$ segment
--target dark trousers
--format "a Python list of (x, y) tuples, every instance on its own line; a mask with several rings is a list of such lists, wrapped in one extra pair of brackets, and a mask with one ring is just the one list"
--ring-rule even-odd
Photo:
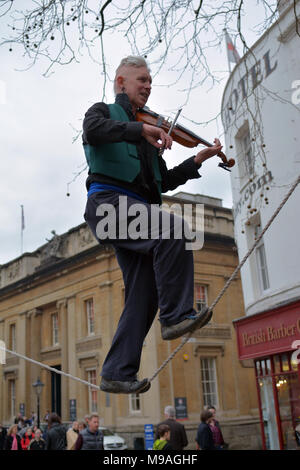
[[(110, 349), (103, 365), (101, 375), (108, 380), (132, 381), (136, 379), (139, 368), (142, 349), (144, 340), (153, 322), (158, 308), (160, 309), (159, 320), (164, 325), (172, 325), (178, 323), (184, 319), (186, 315), (195, 313), (193, 308), (194, 290), (194, 283), (193, 252), (185, 248), (186, 238), (176, 239), (172, 238), (176, 216), (170, 214), (170, 239), (163, 238), (163, 232), (160, 227), (155, 239), (150, 237), (151, 227), (150, 221), (151, 209), (150, 204), (144, 203), (130, 197), (126, 197), (128, 208), (138, 203), (143, 205), (149, 219), (148, 235), (147, 239), (138, 239), (111, 237), (107, 239), (99, 239), (96, 225), (108, 215), (95, 215), (99, 205), (108, 204), (114, 207), (117, 215), (117, 234), (119, 227), (119, 194), (109, 191), (93, 193), (88, 199), (84, 216), (87, 223), (100, 244), (110, 244), (114, 247), (119, 265), (122, 271), (125, 287), (125, 305)], [(135, 217), (127, 217), (128, 225)], [(158, 208), (153, 208), (161, 214)]]

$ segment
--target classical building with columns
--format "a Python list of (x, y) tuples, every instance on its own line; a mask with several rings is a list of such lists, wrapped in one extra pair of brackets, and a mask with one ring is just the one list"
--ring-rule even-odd
[[(164, 418), (163, 412), (166, 405), (175, 405), (178, 419), (184, 423), (188, 434), (190, 450), (195, 448), (194, 439), (203, 407), (210, 404), (216, 406), (225, 439), (232, 448), (260, 448), (258, 409), (254, 379), (253, 363), (239, 360), (232, 321), (244, 315), (243, 298), (240, 280), (238, 276), (215, 307), (212, 322), (194, 334), (172, 360), (153, 381), (149, 392), (139, 395), (114, 395), (102, 393), (76, 381), (47, 370), (9, 353), (0, 369), (0, 423), (8, 425), (19, 412), (28, 417), (36, 408), (36, 396), (32, 384), (39, 378), (45, 384), (41, 396), (41, 421), (48, 410), (59, 412), (64, 422), (80, 419), (94, 410), (101, 416), (101, 424), (112, 428), (125, 437), (129, 447), (133, 447), (134, 437), (143, 436), (144, 424), (156, 424)], [(0, 267), (0, 337), (8, 349), (92, 383), (98, 384), (102, 363), (109, 348), (124, 304), (124, 287), (121, 273), (113, 249), (98, 244), (84, 222), (61, 235), (54, 234), (52, 239), (32, 253), (26, 253)], [(237, 265), (238, 259), (233, 234), (233, 218), (231, 210), (223, 207), (220, 199), (180, 192), (173, 196), (164, 196), (166, 206), (192, 204), (193, 211), (190, 223), (198, 229), (197, 223), (204, 224), (204, 246), (194, 251), (195, 308), (199, 309), (212, 303)], [(140, 373), (140, 377), (151, 377), (160, 365), (180, 343), (180, 339), (173, 341), (161, 340), (160, 325), (157, 317), (144, 343)], [(204, 217), (196, 210), (204, 203)]]

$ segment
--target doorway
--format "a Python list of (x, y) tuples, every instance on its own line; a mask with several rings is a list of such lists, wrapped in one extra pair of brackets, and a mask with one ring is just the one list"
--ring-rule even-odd
[[(51, 371), (51, 411), (57, 413), (61, 418), (61, 375)], [(61, 369), (61, 365), (56, 365), (52, 367), (60, 371)]]

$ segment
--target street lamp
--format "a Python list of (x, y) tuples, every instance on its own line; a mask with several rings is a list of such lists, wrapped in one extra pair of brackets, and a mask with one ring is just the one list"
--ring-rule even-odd
[(44, 385), (41, 381), (40, 382), (39, 376), (37, 380), (34, 384), (31, 385), (34, 387), (37, 397), (37, 427), (40, 428), (40, 396), (42, 392), (42, 389)]

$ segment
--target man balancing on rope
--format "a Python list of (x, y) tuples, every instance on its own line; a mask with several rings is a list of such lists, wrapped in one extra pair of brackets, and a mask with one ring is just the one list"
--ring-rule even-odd
[[(125, 306), (110, 348), (102, 368), (100, 390), (112, 393), (143, 393), (150, 389), (149, 379), (137, 380), (143, 343), (159, 307), (162, 339), (172, 340), (204, 326), (212, 317), (207, 308), (197, 314), (193, 307), (194, 281), (193, 252), (185, 248), (187, 237), (176, 238), (175, 227), (179, 217), (160, 210), (158, 206), (162, 202), (161, 193), (173, 190), (190, 179), (199, 178), (198, 170), (205, 160), (217, 154), (222, 148), (219, 140), (215, 138), (215, 145), (202, 150), (195, 156), (189, 158), (169, 171), (158, 149), (171, 149), (173, 139), (161, 129), (135, 120), (137, 110), (144, 107), (150, 95), (152, 82), (149, 68), (143, 57), (130, 57), (123, 59), (116, 72), (114, 84), (116, 98), (114, 104), (96, 103), (86, 112), (83, 124), (83, 144), (89, 168), (89, 175), (86, 182), (88, 197), (84, 218), (100, 244), (112, 244), (123, 275), (125, 287)], [(140, 237), (134, 236), (129, 229), (133, 219), (130, 209), (135, 210), (137, 204), (144, 217), (144, 227)], [(169, 216), (170, 225), (168, 235), (162, 225), (163, 214)], [(187, 226), (181, 218), (179, 224)]]

